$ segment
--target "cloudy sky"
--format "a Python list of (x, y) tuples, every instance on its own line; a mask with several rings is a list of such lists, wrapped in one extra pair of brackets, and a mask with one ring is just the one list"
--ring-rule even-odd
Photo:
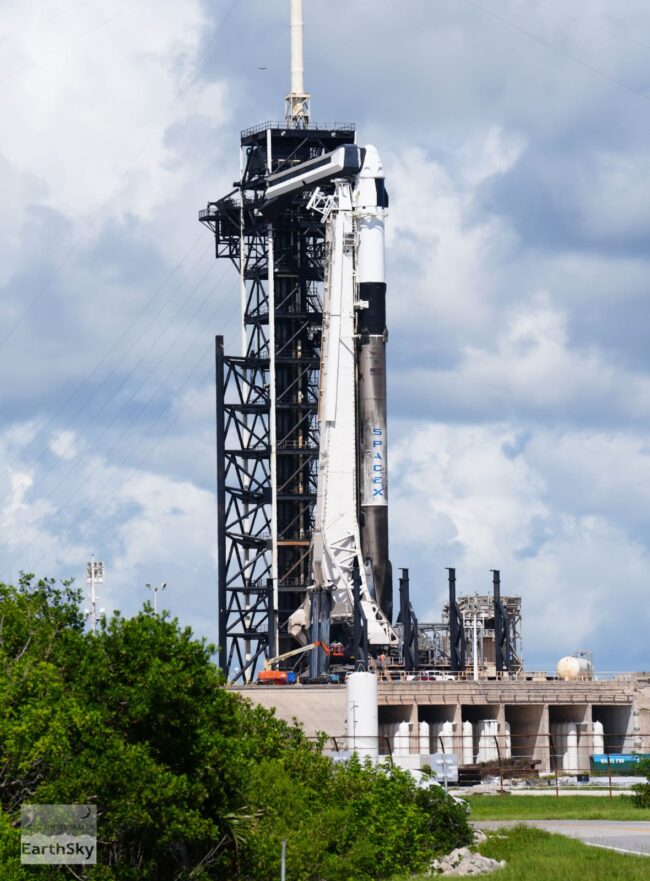
[[(388, 260), (389, 283), (392, 564), (411, 567), (414, 598), (421, 619), (435, 620), (445, 593), (445, 566), (455, 566), (461, 592), (488, 592), (491, 568), (501, 568), (504, 591), (523, 595), (526, 664), (541, 670), (577, 648), (591, 648), (600, 670), (647, 669), (650, 620), (650, 243), (650, 8), (641, 0), (575, 0), (570, 6), (549, 0), (305, 0), (306, 81), (316, 122), (356, 121), (360, 143), (375, 143), (383, 154), (391, 200)], [(169, 582), (163, 604), (199, 632), (216, 641), (213, 337), (224, 332), (231, 353), (237, 348), (238, 293), (235, 272), (213, 259), (211, 235), (196, 222), (199, 208), (229, 191), (238, 173), (238, 130), (281, 115), (288, 84), (288, 0), (0, 0), (0, 359), (0, 580), (16, 579), (19, 570), (84, 579), (84, 565), (92, 552), (105, 561), (107, 574), (100, 605), (132, 614), (146, 598), (145, 582)]]

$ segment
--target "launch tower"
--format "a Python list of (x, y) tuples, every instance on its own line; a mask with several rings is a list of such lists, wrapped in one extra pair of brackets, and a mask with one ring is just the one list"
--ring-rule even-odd
[(325, 232), (319, 217), (306, 208), (310, 193), (300, 192), (285, 200), (272, 215), (260, 213), (267, 177), (355, 141), (353, 124), (313, 125), (309, 118), (309, 99), (302, 80), (302, 3), (292, 1), (292, 89), (286, 100), (286, 119), (282, 122), (266, 122), (241, 132), (240, 179), (232, 192), (201, 210), (199, 219), (214, 232), (216, 257), (231, 259), (240, 274), (242, 355), (225, 355), (222, 337), (216, 341), (218, 526), (219, 664), (231, 680), (250, 678), (261, 657), (275, 656), (297, 645), (287, 634), (287, 618), (301, 605), (310, 582), (310, 545), (314, 520), (319, 436), (317, 418), (322, 320)]

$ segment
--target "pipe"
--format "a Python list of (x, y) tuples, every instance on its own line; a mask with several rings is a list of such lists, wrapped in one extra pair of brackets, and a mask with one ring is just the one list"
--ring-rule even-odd
[(473, 619), (473, 677), (474, 681), (479, 681), (478, 655), (478, 637), (477, 630), (478, 624), (477, 619), (477, 615), (475, 612)]

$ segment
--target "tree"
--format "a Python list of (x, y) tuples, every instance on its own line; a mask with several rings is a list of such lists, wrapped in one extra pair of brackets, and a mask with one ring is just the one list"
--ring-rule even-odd
[[(98, 810), (98, 866), (74, 868), (75, 876), (90, 881), (264, 881), (279, 874), (280, 840), (287, 838), (291, 879), (298, 881), (375, 881), (406, 870), (422, 868), (435, 853), (470, 840), (464, 813), (440, 790), (423, 792), (399, 769), (378, 770), (355, 761), (337, 766), (295, 726), (285, 725), (270, 712), (239, 699), (225, 688), (221, 674), (212, 662), (213, 647), (165, 616), (154, 615), (150, 604), (130, 620), (116, 614), (93, 633), (86, 632), (77, 594), (70, 585), (24, 577), (18, 587), (0, 586), (0, 877), (20, 881), (34, 874), (19, 865), (17, 817), (22, 803), (94, 803)], [(38, 870), (44, 879), (59, 878), (66, 869), (46, 866)]]

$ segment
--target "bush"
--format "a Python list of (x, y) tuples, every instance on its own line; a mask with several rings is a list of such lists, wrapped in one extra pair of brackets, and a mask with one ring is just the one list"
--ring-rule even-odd
[(394, 766), (375, 768), (369, 763), (363, 764), (355, 757), (345, 764), (336, 764), (316, 756), (313, 775), (308, 768), (296, 769), (291, 756), (258, 764), (251, 774), (249, 800), (263, 810), (255, 835), (249, 839), (243, 855), (245, 881), (278, 876), (281, 840), (287, 840), (287, 875), (296, 881), (377, 881), (400, 873), (420, 871), (437, 855), (469, 843), (471, 836), (464, 808), (455, 802), (438, 786), (420, 790), (410, 775)]
[[(18, 859), (18, 815), (22, 803), (94, 803), (98, 810), (99, 865), (75, 868), (76, 877), (89, 881), (263, 881), (280, 876), (281, 841), (287, 840), (288, 876), (293, 881), (379, 881), (395, 874), (422, 869), (437, 854), (469, 842), (470, 834), (464, 811), (438, 787), (419, 789), (409, 775), (393, 767), (378, 769), (355, 760), (336, 765), (295, 726), (289, 726), (269, 712), (229, 693), (211, 659), (213, 648), (148, 607), (128, 621), (117, 614), (94, 634), (85, 632), (78, 597), (70, 587), (24, 579), (18, 588), (0, 586), (0, 878), (17, 881), (33, 877)], [(43, 881), (62, 877), (55, 865), (37, 870)]]
[(632, 801), (635, 806), (639, 808), (650, 808), (650, 759), (646, 758), (640, 760), (638, 764), (638, 770), (641, 775), (647, 777), (646, 782), (633, 785), (633, 790)]

